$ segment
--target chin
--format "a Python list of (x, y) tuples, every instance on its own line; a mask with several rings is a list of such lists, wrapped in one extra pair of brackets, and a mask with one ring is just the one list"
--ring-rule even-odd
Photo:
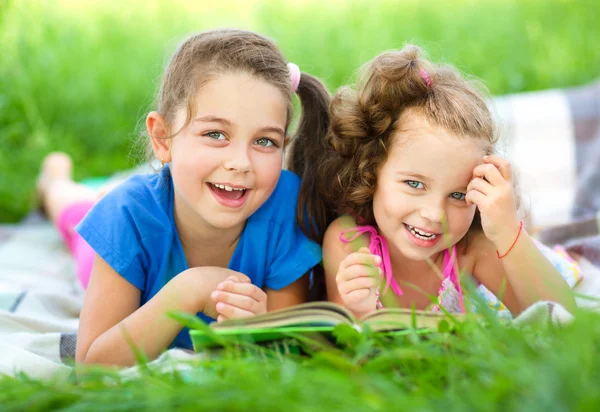
[(210, 225), (216, 228), (225, 230), (233, 228), (239, 225), (247, 220), (247, 216), (241, 217), (243, 216), (229, 216), (225, 215), (217, 218), (207, 219)]
[(405, 248), (407, 249), (402, 250), (402, 254), (408, 258), (412, 260), (419, 261), (424, 261), (440, 252), (438, 251), (440, 250), (431, 251), (433, 250), (416, 250), (409, 248)]

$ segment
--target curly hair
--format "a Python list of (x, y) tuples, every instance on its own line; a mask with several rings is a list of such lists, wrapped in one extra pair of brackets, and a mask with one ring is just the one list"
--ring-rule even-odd
[[(299, 197), (298, 214), (307, 213), (308, 217), (302, 220), (304, 232), (316, 241), (321, 241), (326, 228), (339, 214), (350, 214), (362, 224), (375, 225), (373, 210), (373, 197), (376, 189), (378, 172), (386, 160), (395, 134), (404, 115), (415, 113), (423, 116), (430, 124), (444, 129), (458, 136), (480, 140), (486, 152), (491, 155), (497, 137), (495, 125), (485, 100), (484, 88), (478, 83), (464, 78), (455, 68), (445, 65), (435, 65), (420, 56), (421, 49), (413, 45), (409, 45), (401, 50), (382, 53), (362, 68), (356, 87), (343, 87), (337, 91), (330, 105), (330, 127), (327, 133), (310, 135), (297, 142), (291, 155), (295, 170), (303, 179)], [(479, 216), (477, 212), (471, 228), (480, 227)]]

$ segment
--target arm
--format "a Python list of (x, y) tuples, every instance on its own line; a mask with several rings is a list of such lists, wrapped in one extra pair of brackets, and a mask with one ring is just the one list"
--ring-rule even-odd
[[(469, 185), (466, 200), (475, 204), (480, 209), (482, 226), (485, 236), (479, 235), (474, 243), (476, 258), (474, 269), (475, 275), (491, 291), (497, 295), (501, 290), (503, 283), (508, 283), (503, 299), (514, 316), (538, 300), (551, 300), (561, 304), (569, 310), (575, 309), (575, 302), (568, 285), (554, 266), (549, 262), (524, 230), (519, 234), (519, 222), (516, 216), (516, 211), (510, 164), (499, 156), (492, 155), (484, 158), (485, 163), (474, 168), (474, 178)], [(498, 257), (497, 252), (501, 254), (502, 258)]]
[(501, 299), (511, 312), (515, 316), (534, 303), (541, 300), (547, 300), (559, 303), (569, 310), (573, 310), (576, 305), (569, 286), (555, 267), (542, 253), (528, 234), (524, 230), (510, 253), (501, 259), (496, 256), (496, 245), (481, 235), (474, 242), (478, 249), (478, 253), (474, 268), (474, 276), (479, 280), (493, 293)]
[(96, 256), (81, 315), (76, 354), (76, 360), (83, 363), (122, 366), (132, 366), (136, 361), (126, 336), (151, 359), (156, 358), (173, 340), (183, 327), (180, 323), (166, 316), (167, 312), (178, 311), (194, 314), (205, 311), (210, 316), (215, 316), (214, 311), (210, 304), (210, 293), (224, 280), (233, 274), (242, 275), (225, 269), (208, 267), (190, 269), (176, 276), (151, 299), (140, 308), (140, 291), (116, 272), (100, 257)]
[(307, 273), (291, 284), (279, 290), (270, 289), (266, 289), (267, 299), (267, 311), (271, 311), (285, 308), (291, 306), (306, 302), (308, 296), (309, 280), (309, 273)]

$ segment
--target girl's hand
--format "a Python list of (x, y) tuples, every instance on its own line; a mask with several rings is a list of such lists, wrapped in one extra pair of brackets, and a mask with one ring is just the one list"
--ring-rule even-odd
[(184, 307), (188, 307), (194, 313), (201, 312), (210, 317), (215, 319), (219, 316), (219, 312), (216, 307), (216, 303), (211, 299), (211, 295), (223, 282), (231, 280), (232, 281), (251, 284), (250, 279), (245, 275), (239, 272), (224, 268), (218, 267), (195, 267), (188, 269), (177, 276), (169, 284), (174, 282), (173, 287), (177, 287), (178, 293), (184, 301)]
[(215, 305), (216, 310), (218, 314), (217, 321), (220, 322), (230, 319), (238, 319), (250, 317), (259, 314), (266, 313), (267, 309), (267, 295), (263, 290), (252, 284), (248, 278), (242, 279), (236, 276), (231, 276), (217, 286), (216, 290), (211, 293), (211, 300)]
[(379, 285), (382, 274), (381, 269), (377, 266), (381, 263), (381, 259), (378, 255), (371, 254), (368, 248), (364, 247), (358, 251), (347, 256), (340, 264), (336, 279), (337, 287), (345, 306), (356, 316), (361, 317), (366, 314), (376, 310), (376, 291)]
[(504, 251), (508, 249), (514, 240), (519, 229), (519, 222), (517, 215), (511, 168), (509, 162), (497, 155), (484, 156), (484, 163), (475, 167), (473, 173), (473, 178), (467, 188), (466, 201), (470, 204), (475, 204), (480, 211), (482, 228), (487, 238), (494, 243), (499, 251)]

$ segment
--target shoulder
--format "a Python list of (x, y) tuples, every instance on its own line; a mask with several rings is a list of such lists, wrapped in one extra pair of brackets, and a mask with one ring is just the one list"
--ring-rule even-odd
[(466, 246), (465, 254), (468, 259), (473, 262), (474, 265), (478, 265), (482, 263), (486, 264), (492, 261), (497, 261), (496, 248), (493, 242), (488, 239), (482, 231), (473, 231), (469, 236), (468, 244)]
[(276, 186), (268, 201), (278, 204), (283, 202), (285, 203), (296, 204), (298, 197), (301, 181), (299, 177), (294, 173), (286, 170), (282, 170), (280, 177)]
[[(324, 261), (330, 261), (336, 266), (348, 255), (369, 244), (369, 234), (365, 233), (359, 235), (352, 239), (356, 233), (350, 229), (358, 227), (353, 217), (345, 215), (339, 217), (329, 225), (325, 233), (323, 241), (323, 255)], [(353, 239), (348, 242), (341, 241), (342, 236), (347, 240)]]
[(328, 226), (325, 232), (324, 237), (324, 245), (326, 243), (331, 245), (340, 244), (345, 244), (340, 238), (345, 231), (352, 228), (357, 226), (357, 225), (353, 217), (346, 215), (337, 218)]
[(114, 188), (101, 198), (84, 219), (82, 226), (89, 225), (95, 226), (102, 225), (103, 227), (110, 226), (116, 227), (120, 230), (125, 230), (129, 227), (135, 227), (136, 232), (143, 238), (145, 229), (162, 232), (170, 226), (169, 210), (171, 192), (170, 175), (168, 170), (164, 170), (159, 173), (134, 175), (130, 177)]
[(128, 178), (105, 195), (103, 198), (112, 203), (121, 203), (128, 206), (135, 207), (142, 207), (159, 203), (164, 203), (168, 198), (170, 191), (170, 172), (167, 168), (159, 173), (145, 174), (140, 174), (134, 175)]
[(484, 282), (486, 275), (490, 274), (495, 271), (494, 267), (503, 268), (497, 257), (495, 245), (488, 239), (481, 230), (470, 232), (468, 240), (458, 247), (463, 249), (461, 250), (459, 263), (461, 268), (473, 274), (477, 280)]

